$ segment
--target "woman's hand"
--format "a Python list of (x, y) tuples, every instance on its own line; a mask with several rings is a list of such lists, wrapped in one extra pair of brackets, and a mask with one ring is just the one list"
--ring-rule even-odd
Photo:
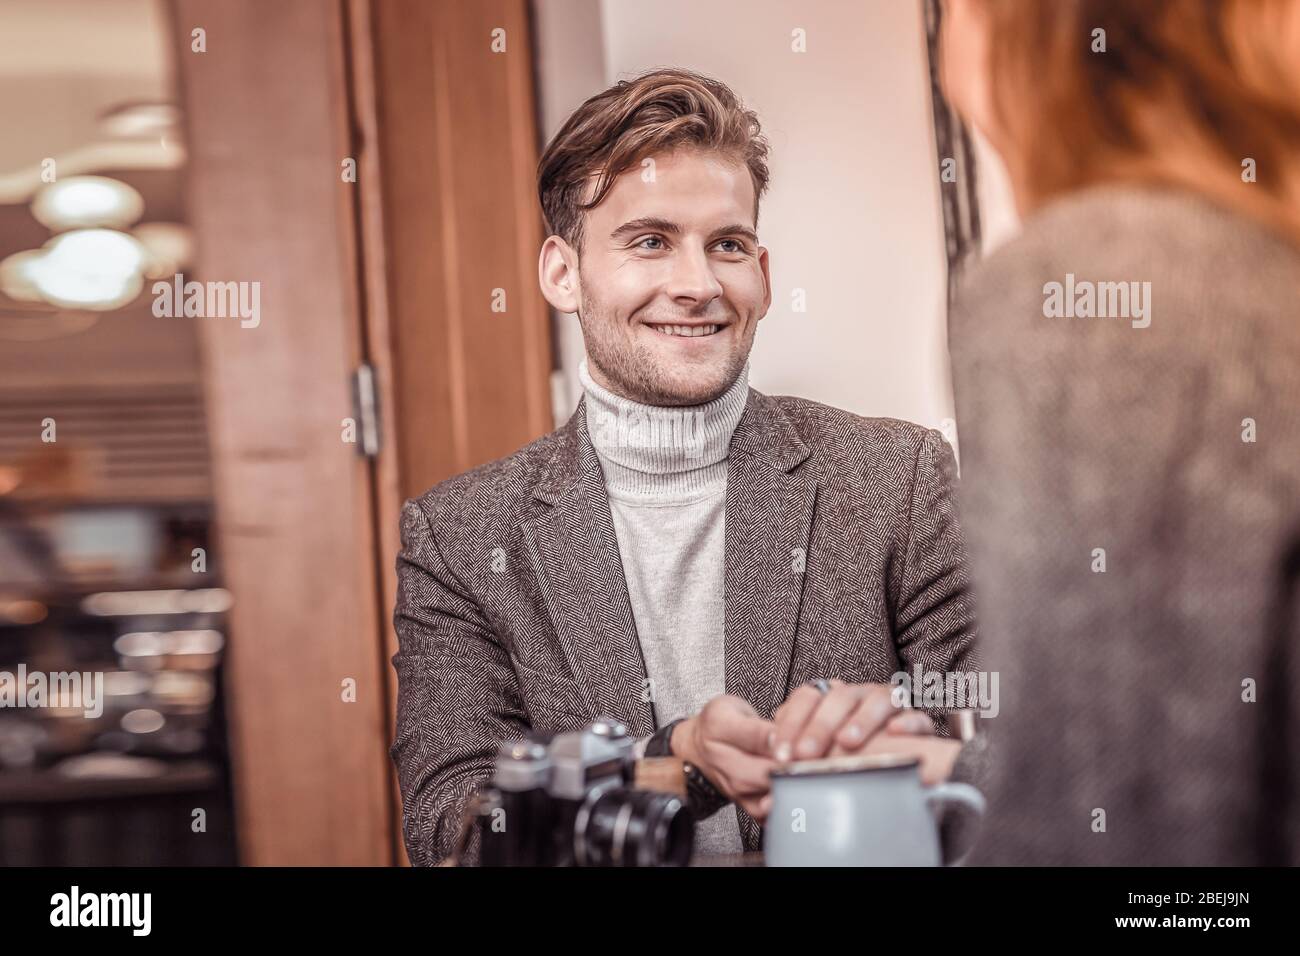
[(914, 757), (920, 760), (920, 775), (922, 783), (928, 786), (944, 781), (950, 776), (953, 765), (961, 748), (961, 742), (935, 736), (932, 721), (924, 712), (910, 709), (896, 714), (887, 721), (882, 730), (859, 747), (846, 747), (836, 744), (829, 756), (856, 754), (892, 754)]

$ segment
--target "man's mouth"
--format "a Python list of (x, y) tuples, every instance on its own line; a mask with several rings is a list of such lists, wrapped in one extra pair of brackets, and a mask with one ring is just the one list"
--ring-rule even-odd
[(664, 335), (688, 337), (699, 337), (713, 335), (726, 326), (719, 324), (701, 324), (691, 325), (669, 324), (651, 324), (647, 323), (649, 327)]

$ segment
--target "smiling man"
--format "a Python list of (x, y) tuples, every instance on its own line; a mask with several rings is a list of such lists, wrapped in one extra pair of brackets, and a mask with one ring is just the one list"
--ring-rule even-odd
[[(953, 457), (939, 433), (897, 420), (865, 418), (803, 399), (767, 396), (748, 387), (749, 353), (771, 299), (768, 252), (757, 237), (759, 204), (769, 176), (758, 120), (723, 83), (685, 71), (664, 69), (618, 84), (584, 102), (552, 140), (539, 164), (539, 196), (551, 232), (539, 254), (539, 280), (544, 297), (560, 312), (577, 314), (584, 335), (583, 399), (566, 425), (516, 453), (441, 484), (403, 508), (397, 609), (399, 700), (394, 756), (403, 792), (406, 849), (414, 864), (438, 863), (452, 853), (465, 807), (490, 773), (500, 741), (577, 728), (604, 714), (628, 725), (644, 755), (677, 755), (686, 762), (698, 854), (755, 850), (769, 806), (769, 772), (778, 763), (888, 745), (888, 737), (931, 728), (923, 714), (897, 711), (886, 684), (897, 671), (945, 672), (972, 668), (974, 633), (961, 538), (952, 503)], [(948, 740), (919, 743), (928, 777), (944, 774), (958, 748)]]

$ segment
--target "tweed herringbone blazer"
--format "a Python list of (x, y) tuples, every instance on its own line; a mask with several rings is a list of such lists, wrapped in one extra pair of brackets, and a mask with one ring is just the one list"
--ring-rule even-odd
[[(641, 737), (657, 729), (653, 709), (642, 691), (646, 676), (602, 474), (581, 403), (567, 424), (514, 454), (444, 482), (403, 505), (395, 623), (400, 649), (393, 659), (399, 684), (396, 736), (391, 748), (403, 798), (404, 842), (413, 865), (435, 864), (451, 854), (465, 806), (490, 774), (499, 742), (529, 733), (577, 729), (599, 715), (613, 716)], [(962, 538), (952, 503), (955, 464), (940, 433), (893, 419), (866, 418), (802, 399), (768, 396), (751, 389), (730, 446), (725, 525), (725, 625), (718, 644), (725, 658), (726, 692), (742, 697), (768, 718), (795, 686), (818, 677), (885, 682), (897, 671), (971, 669), (975, 633)], [(761, 846), (761, 827), (750, 815), (730, 805), (719, 812), (737, 812), (746, 850)], [(464, 860), (477, 860), (477, 839), (473, 839)]]

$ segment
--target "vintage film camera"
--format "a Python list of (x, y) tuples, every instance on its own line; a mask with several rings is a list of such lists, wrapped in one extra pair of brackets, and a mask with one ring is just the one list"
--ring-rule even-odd
[(633, 753), (634, 742), (624, 724), (602, 717), (583, 729), (554, 735), (547, 743), (537, 739), (504, 742), (499, 751), (491, 784), (479, 795), (475, 824), (481, 836), (480, 864), (487, 866), (685, 866), (690, 860), (694, 835), (694, 820), (681, 795), (632, 786), (637, 762)]

